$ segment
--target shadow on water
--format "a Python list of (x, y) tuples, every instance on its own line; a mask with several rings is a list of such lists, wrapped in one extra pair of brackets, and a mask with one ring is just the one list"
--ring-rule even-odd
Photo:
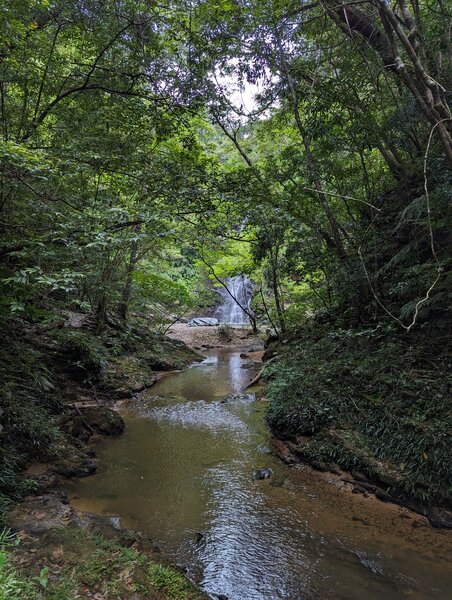
[[(239, 352), (212, 350), (204, 362), (172, 377), (166, 377), (131, 403), (125, 416), (126, 432), (121, 438), (104, 440), (98, 447), (98, 473), (94, 476), (77, 482), (74, 489), (79, 507), (96, 512), (120, 515), (126, 524), (149, 534), (180, 564), (189, 565), (189, 573), (210, 595), (223, 594), (231, 600), (388, 599), (412, 598), (416, 599), (445, 598), (452, 579), (448, 573), (450, 565), (442, 550), (434, 551), (435, 535), (443, 542), (444, 534), (425, 529), (425, 547), (391, 533), (391, 524), (378, 528), (378, 516), (365, 525), (353, 521), (351, 512), (360, 509), (366, 500), (341, 493), (308, 470), (297, 471), (283, 464), (269, 452), (269, 436), (263, 421), (264, 405), (250, 394), (240, 395), (253, 373), (243, 368)], [(259, 481), (252, 474), (261, 467), (269, 467), (273, 472), (271, 479)], [(368, 499), (365, 511), (379, 510), (378, 504)], [(389, 522), (398, 509), (392, 508), (393, 514), (380, 517)]]

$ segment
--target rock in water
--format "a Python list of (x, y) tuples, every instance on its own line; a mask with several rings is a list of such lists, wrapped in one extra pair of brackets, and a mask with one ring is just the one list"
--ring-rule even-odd
[(209, 317), (194, 317), (188, 321), (188, 326), (192, 327), (197, 326), (217, 326), (220, 324), (219, 323), (218, 319)]
[(266, 467), (258, 470), (254, 472), (254, 478), (258, 480), (261, 480), (270, 478), (272, 474), (273, 473), (271, 469)]
[(436, 528), (443, 528), (452, 529), (452, 512), (445, 509), (433, 508), (427, 513), (427, 517), (431, 525)]
[(121, 416), (117, 412), (102, 405), (92, 406), (80, 407), (81, 412), (86, 421), (92, 429), (96, 430), (101, 433), (109, 435), (117, 435), (123, 432), (124, 428), (124, 422)]
[(200, 532), (196, 532), (195, 535), (195, 542), (199, 544), (204, 538), (204, 534)]

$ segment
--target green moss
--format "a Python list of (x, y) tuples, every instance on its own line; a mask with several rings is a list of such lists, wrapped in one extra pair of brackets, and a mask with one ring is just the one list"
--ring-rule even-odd
[(118, 396), (124, 396), (133, 391), (141, 390), (152, 385), (155, 380), (152, 369), (144, 364), (143, 361), (135, 356), (130, 355), (126, 356), (119, 356), (111, 358), (106, 364), (102, 372), (100, 386), (104, 391), (112, 392)]

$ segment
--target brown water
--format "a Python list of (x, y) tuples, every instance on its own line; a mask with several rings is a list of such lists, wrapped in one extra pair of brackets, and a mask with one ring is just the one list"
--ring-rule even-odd
[[(234, 396), (222, 404), (224, 396), (239, 394), (253, 373), (243, 368), (239, 352), (212, 350), (204, 362), (176, 375), (167, 376), (131, 404), (125, 416), (127, 430), (119, 439), (107, 439), (98, 446), (98, 473), (75, 484), (76, 505), (94, 512), (119, 515), (127, 525), (148, 533), (178, 564), (188, 566), (188, 574), (211, 595), (223, 594), (231, 600), (271, 600), (348, 599), (352, 600), (441, 599), (452, 598), (451, 538), (448, 532), (432, 530), (422, 517), (413, 516), (406, 510), (346, 492), (329, 481), (333, 477), (312, 472), (309, 468), (289, 468), (270, 453), (270, 439), (263, 422), (265, 404), (251, 395)], [(252, 473), (260, 467), (270, 467), (274, 473), (269, 480), (255, 480)]]

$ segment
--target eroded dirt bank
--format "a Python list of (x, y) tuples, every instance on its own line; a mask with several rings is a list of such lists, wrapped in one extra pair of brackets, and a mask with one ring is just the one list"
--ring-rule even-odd
[(309, 464), (322, 471), (346, 471), (355, 492), (374, 493), (382, 500), (398, 502), (426, 515), (435, 527), (452, 527), (450, 448), (450, 404), (447, 378), (438, 375), (447, 372), (448, 357), (442, 347), (432, 346), (417, 333), (408, 338), (394, 332), (366, 331), (348, 337), (344, 331), (332, 329), (329, 324), (312, 322), (282, 343), (275, 342), (267, 349), (265, 358), (273, 358), (264, 371), (268, 377), (267, 394), (269, 400), (267, 422), (273, 433), (285, 443), (286, 454), (295, 461)]

